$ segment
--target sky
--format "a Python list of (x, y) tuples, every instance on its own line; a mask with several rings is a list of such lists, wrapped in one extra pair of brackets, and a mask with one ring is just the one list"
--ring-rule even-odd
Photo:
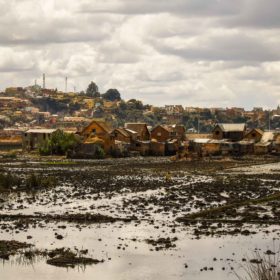
[(46, 87), (61, 90), (65, 89), (65, 77), (68, 76), (68, 90), (85, 90), (90, 81), (94, 81), (99, 87), (101, 94), (110, 88), (117, 88), (124, 99), (136, 98), (153, 105), (178, 104), (185, 106), (216, 107), (231, 107), (236, 106), (248, 108), (259, 106), (274, 108), (280, 103), (280, 0), (125, 0), (0, 0), (0, 90), (10, 86), (24, 86), (33, 85), (36, 78), (38, 84), (42, 85), (42, 74), (46, 73)]

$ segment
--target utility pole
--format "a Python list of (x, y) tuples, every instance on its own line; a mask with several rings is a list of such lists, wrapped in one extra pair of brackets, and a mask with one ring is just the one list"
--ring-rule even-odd
[(43, 74), (43, 89), (45, 89), (45, 74)]
[(68, 81), (68, 77), (65, 77), (65, 93), (67, 93), (68, 89), (68, 83), (67, 85)]
[(200, 119), (198, 114), (197, 123), (197, 131), (199, 135), (200, 127)]
[(268, 126), (269, 132), (271, 129), (270, 116), (270, 110), (268, 110)]

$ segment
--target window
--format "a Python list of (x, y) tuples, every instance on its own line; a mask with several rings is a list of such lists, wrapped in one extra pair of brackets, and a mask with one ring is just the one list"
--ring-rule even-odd
[(220, 134), (219, 131), (216, 131), (215, 134), (218, 135)]
[(96, 133), (96, 129), (94, 129), (96, 128), (92, 129), (92, 133)]
[(161, 136), (161, 132), (159, 132), (158, 131), (157, 136)]
[(252, 137), (256, 137), (256, 133), (252, 133)]

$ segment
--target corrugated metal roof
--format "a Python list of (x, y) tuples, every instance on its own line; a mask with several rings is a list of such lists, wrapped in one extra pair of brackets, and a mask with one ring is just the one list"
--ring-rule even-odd
[(197, 139), (193, 139), (194, 144), (195, 143), (202, 144), (212, 143), (210, 144), (218, 144), (227, 143), (227, 140), (226, 139), (216, 140), (218, 139), (202, 138), (195, 138)]
[(30, 129), (25, 132), (27, 133), (45, 133), (50, 134), (58, 130), (56, 129)]
[(269, 142), (273, 141), (274, 137), (274, 133), (272, 132), (267, 131), (263, 133), (262, 137), (260, 142), (263, 143)]
[(220, 124), (216, 124), (225, 132), (231, 132), (240, 131), (244, 131), (246, 126), (245, 125), (244, 123), (240, 124), (236, 124), (236, 123), (231, 124), (219, 123)]

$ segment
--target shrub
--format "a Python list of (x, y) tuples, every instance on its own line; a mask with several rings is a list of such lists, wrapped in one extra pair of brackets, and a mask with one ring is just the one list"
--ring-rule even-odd
[(97, 145), (96, 148), (95, 153), (95, 157), (98, 159), (104, 159), (105, 157), (105, 152), (103, 148), (101, 146)]
[(51, 135), (50, 139), (45, 141), (41, 147), (39, 149), (40, 154), (43, 155), (54, 155), (52, 154), (59, 155), (66, 155), (66, 153), (70, 150), (71, 150), (77, 145), (78, 141), (74, 134), (69, 134), (65, 133), (62, 131), (58, 130)]

